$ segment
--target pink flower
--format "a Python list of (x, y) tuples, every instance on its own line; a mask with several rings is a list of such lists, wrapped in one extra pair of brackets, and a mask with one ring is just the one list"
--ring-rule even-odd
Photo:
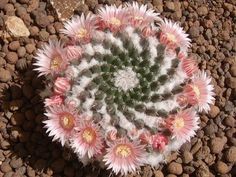
[(115, 174), (122, 173), (120, 174), (125, 175), (129, 172), (135, 172), (137, 168), (138, 168), (145, 163), (144, 154), (144, 146), (140, 145), (136, 142), (129, 142), (126, 138), (122, 138), (110, 144), (108, 148), (107, 149), (107, 153), (104, 157), (105, 164), (108, 165), (108, 169), (112, 169)]
[(77, 42), (82, 43), (88, 43), (91, 39), (91, 37), (93, 33), (96, 29), (96, 19), (94, 15), (89, 14), (85, 17), (84, 13), (80, 16), (74, 17), (68, 22), (67, 21), (64, 25), (65, 27), (66, 28), (60, 31), (65, 34)]
[(51, 98), (46, 98), (44, 102), (44, 103), (46, 107), (52, 106), (55, 105), (53, 106), (57, 105), (61, 105), (63, 102), (63, 98), (59, 95), (55, 95), (53, 96), (49, 97)]
[(161, 23), (160, 27), (161, 33), (160, 38), (160, 42), (165, 45), (169, 48), (174, 49), (178, 47), (183, 51), (186, 51), (190, 45), (190, 41), (191, 41), (188, 37), (188, 36), (181, 27), (177, 23), (173, 23), (170, 21), (166, 19)]
[(154, 12), (154, 10), (150, 9), (147, 8), (147, 5), (143, 5), (139, 6), (140, 5), (136, 2), (134, 2), (131, 4), (127, 3), (127, 11), (129, 15), (129, 21), (132, 26), (136, 28), (138, 28), (142, 30), (145, 27), (147, 27), (156, 20), (157, 20), (161, 19), (157, 16), (160, 14)]
[(82, 55), (82, 51), (81, 47), (73, 45), (68, 45), (70, 46), (65, 47), (65, 50), (68, 61), (74, 60), (76, 59), (80, 59), (80, 58)]
[(63, 77), (59, 77), (55, 80), (54, 85), (54, 91), (56, 94), (63, 95), (71, 89), (71, 85), (69, 80), (67, 78)]
[(42, 122), (45, 124), (45, 128), (47, 128), (47, 134), (49, 131), (49, 136), (53, 136), (53, 141), (58, 140), (59, 140), (63, 147), (64, 145), (74, 134), (74, 129), (77, 125), (78, 119), (78, 115), (77, 111), (73, 108), (64, 106), (65, 105), (56, 105), (58, 106), (54, 106), (48, 107), (45, 114), (48, 118), (49, 119)]
[(102, 149), (103, 149), (103, 142), (102, 135), (98, 126), (92, 122), (90, 121), (84, 120), (82, 121), (81, 121), (79, 126), (77, 129), (78, 132), (75, 135), (72, 139), (71, 141), (71, 145), (80, 156), (84, 156), (87, 154), (89, 158), (90, 158), (97, 154), (100, 154)]
[(145, 131), (141, 133), (139, 137), (140, 140), (142, 144), (150, 144), (151, 142), (152, 137), (151, 139), (151, 133), (149, 131)]
[(101, 7), (99, 10), (99, 14), (98, 14), (100, 22), (98, 24), (101, 29), (105, 29), (107, 28), (111, 30), (112, 32), (116, 32), (120, 30), (125, 26), (126, 26), (127, 20), (126, 21), (127, 17), (126, 9), (122, 8), (122, 6), (117, 7), (113, 5), (114, 6), (108, 6), (106, 5), (105, 7)]
[(54, 75), (54, 74), (58, 74), (65, 69), (66, 69), (68, 62), (62, 46), (60, 42), (58, 41), (51, 41), (50, 39), (49, 44), (50, 45), (46, 45), (42, 48), (44, 49), (39, 49), (35, 57), (36, 61), (33, 65), (34, 65), (38, 68), (34, 69), (35, 70), (39, 72), (39, 76), (51, 74)]
[(197, 117), (196, 112), (191, 109), (187, 109), (179, 112), (175, 115), (172, 115), (167, 118), (166, 123), (166, 127), (172, 132), (174, 137), (179, 141), (183, 142), (190, 141), (190, 138), (194, 136), (195, 135), (195, 131), (199, 128), (198, 123), (199, 117)]
[(190, 77), (195, 73), (198, 71), (198, 66), (196, 60), (195, 60), (191, 57), (189, 58), (184, 58), (180, 61), (182, 61), (181, 64), (183, 70), (186, 74), (189, 78)]
[(153, 149), (156, 150), (160, 151), (164, 150), (166, 146), (168, 143), (168, 138), (165, 136), (161, 134), (155, 134), (157, 135), (153, 135), (151, 138), (152, 144)]
[(145, 37), (151, 36), (155, 35), (155, 31), (150, 27), (144, 27), (142, 31), (142, 36)]
[(203, 110), (207, 112), (211, 109), (210, 108), (209, 104), (213, 104), (214, 100), (215, 100), (213, 96), (214, 96), (214, 91), (213, 93), (214, 88), (213, 85), (210, 84), (211, 80), (211, 78), (207, 76), (205, 72), (203, 71), (202, 71), (192, 76), (192, 82), (186, 85), (184, 88), (183, 92), (184, 96), (186, 96), (187, 101), (190, 105), (197, 106), (199, 110), (199, 111), (203, 111)]

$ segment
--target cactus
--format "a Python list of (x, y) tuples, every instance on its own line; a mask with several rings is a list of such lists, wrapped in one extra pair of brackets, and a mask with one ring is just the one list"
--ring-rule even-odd
[(127, 174), (136, 170), (141, 166), (147, 164), (155, 166), (164, 161), (167, 154), (180, 148), (180, 146), (194, 136), (199, 124), (198, 112), (211, 110), (209, 106), (214, 102), (214, 94), (211, 79), (205, 72), (199, 70), (196, 60), (187, 54), (191, 41), (180, 25), (169, 20), (160, 18), (158, 13), (144, 5), (139, 6), (137, 3), (127, 4), (123, 7), (107, 6), (101, 8), (97, 15), (88, 14), (74, 17), (65, 23), (65, 27), (61, 32), (69, 37), (69, 43), (63, 44), (59, 41), (51, 41), (37, 52), (35, 65), (40, 77), (44, 75), (47, 79), (49, 93), (44, 100), (47, 119), (43, 122), (50, 136), (61, 144), (72, 148), (80, 160), (85, 163), (97, 160), (115, 173)]

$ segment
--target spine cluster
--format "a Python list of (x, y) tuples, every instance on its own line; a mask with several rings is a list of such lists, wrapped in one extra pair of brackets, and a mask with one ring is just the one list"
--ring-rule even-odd
[(39, 49), (36, 57), (35, 70), (48, 78), (49, 95), (45, 100), (46, 115), (48, 119), (43, 122), (50, 136), (64, 145), (70, 146), (84, 163), (90, 161), (97, 160), (104, 164), (115, 173), (127, 174), (133, 172), (141, 166), (147, 164), (154, 166), (165, 160), (165, 156), (170, 152), (178, 149), (184, 143), (194, 136), (199, 124), (199, 119), (197, 112), (210, 110), (209, 104), (213, 104), (213, 87), (210, 83), (211, 79), (205, 72), (198, 69), (196, 61), (186, 54), (191, 41), (188, 36), (178, 24), (165, 19), (163, 20), (151, 9), (146, 6), (133, 3), (122, 7), (108, 6), (101, 8), (98, 14), (76, 17), (65, 23), (65, 28), (61, 31), (72, 40), (67, 44), (62, 44), (57, 41), (50, 41), (43, 49)]

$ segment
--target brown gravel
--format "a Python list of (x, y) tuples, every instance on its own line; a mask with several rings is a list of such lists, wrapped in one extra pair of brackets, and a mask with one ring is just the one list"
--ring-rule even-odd
[[(22, 19), (31, 35), (27, 37), (0, 38), (0, 89), (2, 98), (0, 100), (0, 177), (19, 177), (23, 176), (36, 177), (106, 177), (110, 175), (110, 171), (103, 170), (94, 164), (84, 167), (70, 150), (63, 148), (57, 143), (52, 143), (50, 138), (46, 134), (41, 121), (45, 119), (42, 101), (40, 101), (39, 90), (43, 88), (43, 78), (38, 78), (32, 67), (33, 57), (37, 48), (52, 38), (61, 38), (67, 40), (59, 32), (63, 25), (58, 19), (53, 8), (47, 0), (0, 0), (0, 29), (6, 29), (4, 24), (8, 16), (16, 16)], [(182, 146), (179, 153), (174, 153), (168, 157), (167, 164), (161, 164), (159, 168), (143, 167), (138, 174), (131, 174), (126, 177), (224, 177), (236, 177), (236, 125), (235, 121), (236, 113), (236, 23), (236, 0), (208, 0), (181, 1), (147, 0), (137, 0), (141, 3), (146, 3), (151, 6), (163, 16), (180, 22), (184, 29), (189, 33), (192, 40), (192, 47), (190, 53), (194, 54), (199, 62), (199, 67), (206, 70), (213, 77), (212, 82), (215, 86), (216, 100), (209, 113), (200, 115), (201, 119), (200, 129), (192, 140)], [(73, 13), (78, 14), (92, 12), (97, 12), (98, 8), (105, 4), (121, 4), (122, 0), (85, 0), (85, 4), (80, 2)]]

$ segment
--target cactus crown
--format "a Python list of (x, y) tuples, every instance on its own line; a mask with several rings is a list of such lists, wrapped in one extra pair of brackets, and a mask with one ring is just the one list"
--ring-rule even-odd
[(66, 45), (56, 41), (51, 41), (42, 49), (38, 50), (35, 66), (40, 75), (46, 75), (48, 79), (50, 94), (45, 100), (46, 114), (48, 119), (43, 122), (53, 140), (58, 140), (61, 144), (71, 146), (83, 163), (92, 160), (98, 160), (116, 173), (126, 174), (134, 171), (142, 165), (147, 164), (154, 166), (165, 160), (165, 155), (171, 151), (176, 150), (193, 136), (198, 128), (199, 119), (197, 111), (209, 111), (209, 105), (214, 101), (213, 94), (213, 86), (209, 84), (211, 80), (204, 71), (199, 71), (195, 60), (187, 56), (187, 52), (190, 42), (188, 36), (178, 24), (165, 19), (163, 20), (151, 9), (144, 5), (140, 6), (136, 2), (123, 7), (107, 6), (99, 10), (99, 14), (76, 17), (65, 23), (65, 28), (61, 31), (71, 39)]

